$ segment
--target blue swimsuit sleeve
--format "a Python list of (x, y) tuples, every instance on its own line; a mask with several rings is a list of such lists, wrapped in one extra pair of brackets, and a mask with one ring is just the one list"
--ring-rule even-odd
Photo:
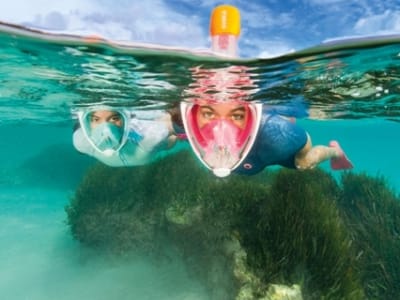
[(266, 167), (270, 165), (280, 165), (289, 168), (295, 168), (295, 156), (299, 150), (303, 148), (307, 141), (307, 134), (304, 129), (288, 119), (276, 114), (269, 114), (263, 113), (260, 129), (257, 136), (256, 141), (247, 157), (242, 163), (234, 172), (239, 174), (252, 175), (261, 171)]
[(305, 101), (303, 97), (297, 97), (281, 105), (265, 105), (263, 108), (263, 114), (269, 114), (273, 115), (275, 114), (289, 117), (300, 118), (304, 118), (309, 116), (309, 104)]

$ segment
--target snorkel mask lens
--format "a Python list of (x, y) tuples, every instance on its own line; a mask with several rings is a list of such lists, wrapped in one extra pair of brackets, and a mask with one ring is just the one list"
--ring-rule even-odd
[(242, 130), (229, 121), (225, 120), (216, 120), (209, 123), (199, 130), (203, 140), (204, 140), (204, 145), (201, 150), (201, 156), (213, 169), (217, 176), (222, 177), (229, 175), (231, 169), (239, 159), (241, 150), (240, 147), (240, 138)]
[(108, 107), (102, 107), (100, 108), (91, 110), (81, 114), (80, 119), (80, 125), (88, 141), (95, 150), (107, 156), (110, 156), (119, 151), (125, 144), (127, 137), (127, 119), (124, 113)]
[(115, 151), (120, 147), (123, 134), (123, 128), (117, 126), (111, 123), (105, 122), (100, 124), (91, 130), (90, 134), (90, 138), (92, 141), (101, 152), (106, 153), (110, 152), (110, 153)]
[(238, 167), (245, 158), (250, 150), (255, 140), (259, 128), (261, 112), (261, 104), (252, 104), (248, 103), (237, 106), (245, 111), (245, 120), (243, 126), (240, 127), (231, 120), (224, 118), (216, 118), (205, 124), (199, 121), (199, 115), (200, 105), (194, 104), (182, 103), (181, 107), (183, 115), (183, 121), (188, 138), (193, 150), (202, 163), (214, 173), (217, 177), (224, 177), (230, 175), (231, 171)]

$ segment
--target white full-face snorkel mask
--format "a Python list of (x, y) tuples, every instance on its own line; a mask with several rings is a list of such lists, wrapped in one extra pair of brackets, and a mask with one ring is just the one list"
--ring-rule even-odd
[(128, 115), (126, 111), (107, 106), (98, 106), (78, 112), (78, 119), (84, 135), (91, 146), (98, 152), (106, 156), (111, 156), (116, 153), (118, 153), (125, 144), (127, 140), (129, 132), (128, 129)]
[(201, 108), (199, 104), (193, 103), (182, 102), (181, 105), (182, 118), (187, 136), (193, 150), (202, 163), (218, 177), (225, 177), (230, 175), (231, 171), (240, 165), (251, 149), (255, 141), (261, 121), (262, 104), (258, 103), (241, 102), (246, 114), (246, 120), (244, 125), (241, 129), (231, 121), (223, 118), (219, 118), (212, 120), (206, 124), (199, 124), (198, 115)]

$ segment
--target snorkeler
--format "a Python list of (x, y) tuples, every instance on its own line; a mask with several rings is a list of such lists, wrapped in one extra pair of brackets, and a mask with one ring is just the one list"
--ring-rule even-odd
[[(247, 72), (247, 67), (235, 65), (226, 68), (202, 70), (200, 67), (192, 69), (192, 76), (195, 80), (186, 91), (191, 101), (181, 102), (181, 111), (183, 123), (187, 137), (193, 150), (202, 163), (217, 176), (221, 177), (228, 176), (232, 172), (240, 174), (252, 175), (258, 173), (268, 166), (275, 165), (301, 170), (312, 169), (320, 163), (329, 159), (333, 170), (350, 169), (352, 165), (341, 148), (338, 142), (332, 140), (328, 146), (312, 146), (310, 135), (296, 123), (296, 117), (303, 117), (308, 115), (304, 101), (297, 103), (296, 99), (284, 105), (276, 106), (246, 101), (258, 92), (258, 87)], [(212, 48), (215, 53), (237, 57), (237, 43), (240, 32), (240, 14), (237, 8), (227, 5), (221, 5), (213, 11), (210, 24), (210, 33), (213, 41)]]
[(75, 148), (80, 152), (89, 155), (110, 166), (133, 166), (146, 164), (153, 161), (170, 149), (175, 143), (177, 138), (172, 127), (171, 116), (166, 112), (157, 110), (147, 111), (132, 111), (125, 109), (118, 109), (108, 106), (93, 106), (95, 107), (77, 110), (78, 125), (73, 135), (73, 143)]
[(181, 106), (183, 122), (187, 137), (195, 153), (202, 163), (218, 177), (228, 176), (231, 172), (239, 174), (250, 175), (256, 174), (268, 166), (276, 165), (301, 170), (312, 169), (320, 163), (329, 159), (333, 170), (349, 169), (353, 167), (337, 141), (331, 141), (328, 146), (319, 145), (312, 146), (311, 137), (303, 128), (296, 124), (295, 120), (291, 115), (285, 116), (272, 106), (265, 105), (243, 101), (213, 101), (199, 100), (193, 103), (182, 102)]

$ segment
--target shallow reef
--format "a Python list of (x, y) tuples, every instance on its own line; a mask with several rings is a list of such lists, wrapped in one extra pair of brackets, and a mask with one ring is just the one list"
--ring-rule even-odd
[(204, 283), (212, 299), (222, 300), (273, 299), (400, 299), (400, 289), (397, 284), (400, 280), (400, 238), (400, 199), (383, 178), (346, 172), (337, 180), (329, 173), (320, 169), (303, 172), (285, 169), (266, 170), (258, 175), (249, 177), (233, 175), (223, 179), (217, 178), (204, 169), (189, 152), (180, 152), (150, 165), (131, 168), (112, 168), (97, 164), (88, 171), (66, 208), (68, 224), (75, 239), (87, 246), (116, 255), (122, 255), (133, 252), (162, 257), (165, 253), (166, 244), (172, 245), (186, 263), (189, 272)]

